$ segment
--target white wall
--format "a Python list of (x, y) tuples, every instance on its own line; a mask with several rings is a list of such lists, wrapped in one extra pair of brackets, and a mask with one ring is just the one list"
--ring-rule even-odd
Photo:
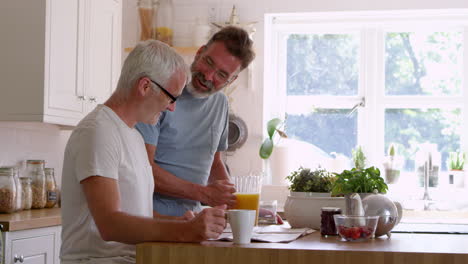
[(58, 184), (61, 185), (61, 180), (63, 157), (64, 149), (71, 131), (63, 130), (59, 130), (58, 126), (54, 125), (37, 123), (1, 122), (0, 122), (0, 166), (20, 166), (24, 165), (24, 161), (28, 159), (41, 159), (46, 161), (46, 167), (50, 167), (55, 168), (55, 174)]
[[(413, 9), (462, 8), (468, 8), (468, 0), (394, 0), (390, 1), (374, 0), (330, 0), (326, 1), (292, 0), (287, 1), (281, 0), (234, 0), (230, 1), (222, 0), (218, 1), (212, 0), (173, 0), (176, 12), (175, 19), (175, 37), (174, 42), (176, 46), (190, 46), (191, 40), (191, 27), (195, 22), (197, 17), (206, 17), (211, 8), (215, 8), (215, 12), (218, 21), (227, 21), (233, 4), (236, 5), (241, 22), (259, 21), (256, 25), (257, 30), (254, 39), (257, 56), (253, 70), (253, 75), (252, 87), (247, 87), (247, 74), (243, 73), (236, 83), (238, 88), (234, 93), (233, 109), (235, 113), (245, 120), (249, 128), (249, 138), (245, 146), (228, 158), (228, 162), (236, 173), (250, 168), (255, 169), (261, 169), (262, 162), (258, 156), (258, 148), (262, 140), (263, 120), (262, 111), (263, 107), (262, 100), (264, 91), (268, 91), (268, 87), (263, 88), (263, 40), (264, 30), (263, 26), (264, 13), (299, 12), (378, 10)], [(136, 8), (136, 0), (125, 1), (123, 13), (123, 47), (130, 47), (136, 44), (138, 23)]]

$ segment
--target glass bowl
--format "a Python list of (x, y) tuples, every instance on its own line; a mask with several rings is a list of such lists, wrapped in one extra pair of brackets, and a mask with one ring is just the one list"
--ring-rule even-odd
[(339, 235), (347, 241), (364, 241), (374, 237), (379, 217), (380, 216), (364, 216), (342, 215), (334, 215), (335, 225)]

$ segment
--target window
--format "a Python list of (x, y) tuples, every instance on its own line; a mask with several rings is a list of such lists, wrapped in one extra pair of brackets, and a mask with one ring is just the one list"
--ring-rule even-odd
[[(392, 143), (402, 157), (401, 174), (397, 183), (389, 185), (390, 195), (403, 202), (404, 209), (415, 212), (427, 210), (460, 212), (468, 211), (467, 179), (463, 187), (455, 186), (449, 175), (447, 164), (450, 151), (468, 151), (468, 86), (464, 81), (468, 76), (468, 10), (442, 10), (314, 13), (306, 14), (267, 14), (265, 24), (265, 66), (264, 85), (265, 121), (275, 117), (286, 117), (286, 131), (289, 137), (315, 145), (327, 153), (339, 153), (351, 159), (351, 150), (360, 144), (368, 157), (368, 166), (378, 166), (383, 174), (383, 161), (389, 147)], [(424, 192), (420, 156), (421, 150), (431, 148), (435, 178), (430, 180), (429, 191), (432, 201), (423, 200)]]

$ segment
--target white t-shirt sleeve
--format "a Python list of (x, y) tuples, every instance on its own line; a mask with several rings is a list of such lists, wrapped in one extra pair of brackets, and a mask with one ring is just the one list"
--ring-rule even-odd
[(106, 127), (105, 125), (97, 125), (97, 127), (89, 128), (84, 128), (80, 133), (78, 147), (76, 154), (75, 165), (77, 179), (80, 181), (92, 176), (101, 176), (118, 180), (118, 172), (121, 155), (121, 143), (117, 133), (112, 133), (118, 129)]

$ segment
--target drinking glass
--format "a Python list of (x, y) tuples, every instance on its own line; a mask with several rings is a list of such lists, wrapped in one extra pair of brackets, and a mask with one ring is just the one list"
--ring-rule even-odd
[(233, 209), (240, 209), (255, 210), (256, 212), (255, 225), (258, 225), (259, 205), (260, 195), (261, 189), (264, 173), (260, 172), (251, 172), (245, 175), (238, 175), (231, 178), (234, 184), (237, 192), (233, 194), (236, 196), (236, 205)]

